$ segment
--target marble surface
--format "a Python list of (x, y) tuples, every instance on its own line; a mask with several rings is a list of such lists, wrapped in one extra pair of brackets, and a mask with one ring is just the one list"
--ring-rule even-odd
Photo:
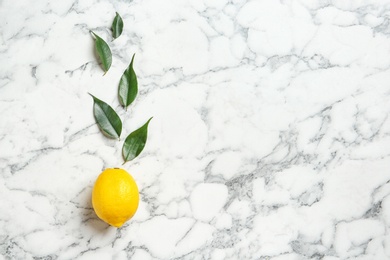
[[(390, 253), (390, 16), (390, 0), (315, 1), (311, 0), (215, 0), (73, 1), (24, 1), (0, 0), (0, 259), (269, 259), (276, 260), (299, 259), (390, 259)], [(95, 123), (92, 114), (92, 100), (88, 92), (111, 104), (124, 120), (124, 133), (129, 133), (152, 116), (147, 146), (140, 157), (122, 167), (132, 173), (140, 188), (141, 202), (136, 216), (120, 229), (113, 228), (98, 219), (91, 206), (91, 190), (96, 178), (104, 168), (122, 166), (121, 142), (104, 138)], [(117, 95), (118, 81), (134, 53), (140, 91), (138, 98), (126, 113), (119, 105)], [(113, 54), (113, 66), (105, 76), (94, 55), (93, 42), (89, 30), (93, 30), (110, 44)], [(112, 43), (110, 27), (116, 11), (120, 13), (125, 23), (123, 35)]]

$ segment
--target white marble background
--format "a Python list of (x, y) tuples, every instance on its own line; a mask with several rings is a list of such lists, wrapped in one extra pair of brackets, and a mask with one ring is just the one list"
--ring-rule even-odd
[[(281, 0), (218, 0), (54, 1), (0, 0), (0, 259), (269, 259), (276, 260), (299, 259), (390, 259), (390, 20), (390, 0)], [(111, 104), (124, 120), (124, 136), (154, 115), (146, 148), (138, 159), (124, 166), (135, 178), (139, 186), (142, 200), (136, 216), (121, 229), (110, 227), (98, 219), (91, 208), (91, 190), (95, 179), (104, 168), (121, 166), (121, 142), (107, 139), (99, 132), (92, 115), (92, 101), (89, 92)], [(133, 53), (140, 86), (140, 95), (127, 114), (120, 108), (117, 98), (117, 84)], [(93, 53), (93, 40), (88, 31), (93, 30), (109, 42), (113, 52), (113, 66), (104, 77)], [(125, 25), (123, 35), (112, 43), (109, 29), (116, 11), (122, 15)]]

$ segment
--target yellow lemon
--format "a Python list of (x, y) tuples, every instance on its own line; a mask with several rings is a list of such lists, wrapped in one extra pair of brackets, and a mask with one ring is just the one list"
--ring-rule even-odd
[(139, 193), (138, 188), (132, 176), (123, 169), (114, 168), (112, 169), (106, 169), (100, 174), (95, 183), (92, 194), (92, 201), (93, 207), (98, 217), (109, 224), (116, 227), (120, 227), (135, 214), (139, 203)]

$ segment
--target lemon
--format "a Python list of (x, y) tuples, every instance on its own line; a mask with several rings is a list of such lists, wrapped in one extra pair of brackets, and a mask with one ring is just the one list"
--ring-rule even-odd
[(102, 172), (97, 179), (94, 185), (92, 195), (92, 205), (98, 217), (109, 224), (116, 227), (120, 227), (135, 214), (139, 203), (139, 192), (135, 181), (131, 175), (123, 169), (114, 168), (112, 169), (107, 169)]

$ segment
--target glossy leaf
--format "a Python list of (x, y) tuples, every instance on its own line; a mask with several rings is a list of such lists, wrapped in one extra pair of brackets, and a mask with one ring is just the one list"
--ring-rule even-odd
[(121, 120), (115, 111), (106, 103), (90, 94), (92, 97), (94, 101), (93, 111), (95, 119), (99, 127), (103, 133), (107, 136), (111, 138), (119, 138), (121, 134), (122, 128), (122, 124)]
[(138, 89), (138, 87), (137, 78), (133, 68), (133, 65), (135, 54), (134, 54), (130, 63), (130, 64), (123, 74), (120, 80), (118, 92), (119, 98), (119, 100), (122, 106), (126, 108), (134, 101), (137, 95)]
[(93, 32), (91, 32), (95, 38), (95, 48), (100, 60), (101, 60), (102, 64), (102, 67), (105, 72), (106, 73), (109, 69), (111, 67), (112, 61), (112, 54), (110, 49), (107, 43), (101, 38)]
[(125, 163), (132, 160), (138, 156), (141, 153), (145, 146), (147, 139), (147, 137), (148, 125), (152, 118), (150, 118), (143, 126), (128, 135), (124, 143), (122, 151), (123, 156)]
[(122, 33), (123, 29), (123, 21), (121, 17), (117, 12), (116, 15), (113, 21), (112, 26), (113, 38), (115, 39), (119, 37)]

